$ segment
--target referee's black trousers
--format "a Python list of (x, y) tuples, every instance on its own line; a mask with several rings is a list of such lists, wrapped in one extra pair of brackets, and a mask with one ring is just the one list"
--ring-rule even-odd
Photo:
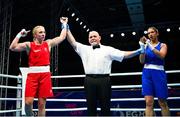
[(85, 92), (87, 101), (87, 112), (89, 116), (94, 116), (98, 115), (97, 112), (97, 103), (99, 100), (99, 105), (101, 109), (100, 117), (101, 116), (109, 116), (111, 115), (110, 108), (111, 100), (110, 102), (111, 96), (111, 83), (109, 75), (97, 75), (90, 76), (92, 75), (86, 75), (86, 77), (84, 81)]

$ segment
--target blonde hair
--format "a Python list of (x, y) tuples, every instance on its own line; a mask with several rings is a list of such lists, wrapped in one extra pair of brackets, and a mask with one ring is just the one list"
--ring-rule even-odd
[(38, 25), (39, 26), (35, 26), (32, 31), (33, 36), (34, 36), (38, 28), (43, 27), (44, 29), (44, 26)]

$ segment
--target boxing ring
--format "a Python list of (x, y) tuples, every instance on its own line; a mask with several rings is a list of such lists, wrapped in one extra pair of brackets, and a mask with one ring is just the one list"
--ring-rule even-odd
[[(54, 85), (53, 90), (61, 90), (55, 93), (53, 98), (49, 98), (47, 99), (46, 108), (46, 115), (49, 116), (82, 116), (87, 115), (86, 112), (87, 108), (86, 107), (86, 101), (84, 93), (83, 86), (61, 87), (55, 87)], [(144, 98), (141, 94), (141, 85), (112, 85), (111, 109), (112, 115), (113, 116), (144, 116), (145, 104)], [(29, 68), (20, 68), (23, 76), (19, 76), (0, 74), (0, 78), (10, 78), (17, 79), (17, 86), (10, 86), (0, 85), (0, 89), (5, 88), (13, 90), (16, 90), (16, 94), (9, 96), (5, 98), (0, 97), (0, 101), (3, 102), (3, 101), (7, 103), (6, 105), (7, 106), (0, 109), (0, 116), (18, 116), (25, 115), (24, 108), (24, 97), (24, 92), (25, 78), (27, 74), (27, 69)], [(172, 116), (180, 116), (180, 83), (169, 83), (168, 86), (169, 94), (168, 103), (171, 113)], [(118, 76), (118, 78), (123, 78), (123, 76), (138, 76), (138, 78), (141, 78), (141, 72), (131, 72), (127, 73), (114, 73), (110, 74), (111, 77)], [(52, 76), (52, 80), (55, 79), (82, 78), (86, 77), (84, 76), (86, 75), (66, 75), (64, 76)], [(154, 105), (157, 117), (159, 115), (161, 110), (157, 102), (157, 98), (155, 98), (155, 105)], [(179, 74), (180, 70), (170, 70), (165, 72), (168, 74)], [(36, 115), (38, 110), (37, 107), (37, 100), (36, 98), (34, 102), (33, 109), (33, 110)], [(101, 108), (97, 108), (98, 111)]]

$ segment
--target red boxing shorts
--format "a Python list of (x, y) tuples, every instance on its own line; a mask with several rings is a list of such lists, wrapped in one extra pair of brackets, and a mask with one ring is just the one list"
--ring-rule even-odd
[(31, 97), (42, 98), (53, 97), (52, 86), (51, 77), (51, 73), (49, 72), (42, 72), (40, 73), (29, 73), (27, 76), (26, 84), (25, 93), (25, 97)]

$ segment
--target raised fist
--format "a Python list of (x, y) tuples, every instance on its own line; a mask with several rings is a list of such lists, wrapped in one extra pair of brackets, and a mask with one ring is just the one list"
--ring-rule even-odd
[(23, 37), (27, 36), (27, 35), (30, 31), (31, 30), (25, 31), (27, 30), (23, 29), (20, 31), (21, 37)]
[(67, 24), (68, 20), (68, 18), (66, 17), (61, 17), (60, 20), (61, 23), (63, 23)]
[(147, 40), (148, 39), (144, 36), (140, 38), (140, 42), (145, 43), (146, 43)]

